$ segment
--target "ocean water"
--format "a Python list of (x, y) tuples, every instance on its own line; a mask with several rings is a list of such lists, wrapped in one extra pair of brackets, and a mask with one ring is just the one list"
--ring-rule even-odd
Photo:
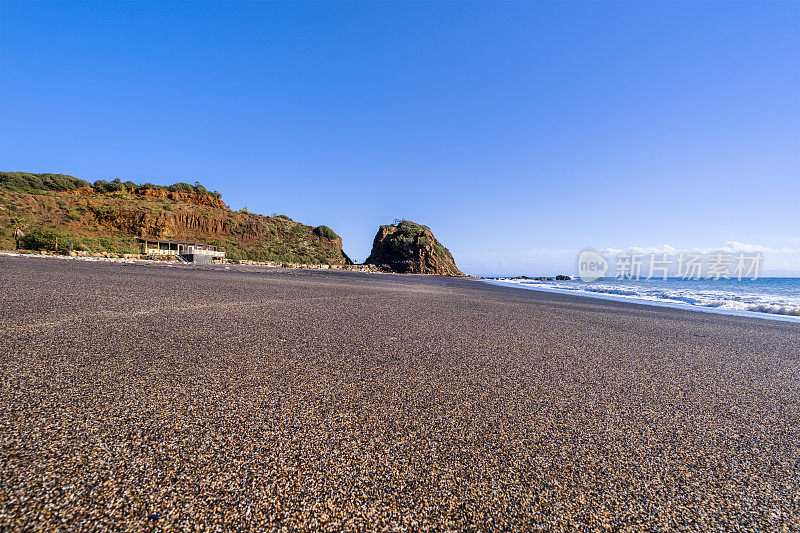
[(588, 283), (579, 280), (563, 281), (539, 281), (523, 279), (499, 278), (487, 281), (491, 283), (522, 288), (660, 305), (721, 313), (796, 321), (800, 324), (800, 278), (763, 278), (755, 280), (685, 280), (677, 278), (642, 280), (619, 280), (615, 278), (604, 278)]

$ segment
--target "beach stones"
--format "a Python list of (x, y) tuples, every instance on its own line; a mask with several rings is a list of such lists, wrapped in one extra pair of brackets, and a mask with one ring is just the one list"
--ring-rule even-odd
[(231, 271), (1, 257), (0, 292), (0, 373), (0, 529), (312, 530), (506, 530), (689, 529), (792, 530), (800, 528), (797, 473), (800, 469), (800, 369), (796, 354), (800, 333), (794, 325), (518, 290), (452, 278), (377, 275), (338, 271), (299, 271), (231, 266)]

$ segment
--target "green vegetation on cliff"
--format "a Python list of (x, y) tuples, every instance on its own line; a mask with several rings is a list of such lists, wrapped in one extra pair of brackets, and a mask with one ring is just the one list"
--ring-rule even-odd
[(92, 186), (86, 181), (69, 175), (44, 173), (42, 174), (35, 174), (23, 172), (0, 172), (0, 188), (16, 192), (34, 194), (46, 191), (72, 191), (84, 187)]
[(334, 232), (330, 227), (323, 225), (317, 227), (312, 231), (319, 236), (330, 239), (340, 239), (339, 235)]
[(137, 184), (131, 181), (123, 181), (118, 178), (112, 181), (98, 180), (93, 183), (65, 174), (14, 172), (0, 172), (0, 189), (17, 192), (32, 194), (41, 194), (46, 192), (67, 191), (73, 191), (83, 188), (91, 187), (93, 191), (98, 194), (154, 189), (161, 189), (173, 192), (183, 191), (210, 195), (218, 198), (222, 195), (216, 191), (210, 191), (196, 181), (194, 185), (187, 183), (177, 183), (167, 186), (156, 185), (151, 183)]
[(64, 251), (68, 250), (98, 252), (106, 252), (122, 254), (139, 254), (139, 245), (135, 238), (131, 237), (89, 237), (82, 235), (45, 228), (36, 228), (22, 238), (20, 242), (21, 249), (37, 250)]

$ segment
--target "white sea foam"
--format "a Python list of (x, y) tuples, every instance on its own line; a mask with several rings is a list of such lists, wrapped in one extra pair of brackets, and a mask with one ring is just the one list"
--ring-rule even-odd
[(606, 278), (589, 283), (574, 280), (568, 281), (541, 281), (526, 279), (500, 278), (491, 281), (498, 284), (515, 286), (528, 289), (564, 292), (579, 295), (612, 298), (681, 307), (739, 313), (756, 313), (766, 315), (800, 318), (800, 278), (764, 278), (757, 280), (694, 280), (688, 281), (676, 279), (662, 280), (619, 280)]

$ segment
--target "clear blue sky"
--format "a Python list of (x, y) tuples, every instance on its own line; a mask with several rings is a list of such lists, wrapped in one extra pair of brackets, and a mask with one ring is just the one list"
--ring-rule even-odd
[(377, 226), (401, 217), (428, 224), (468, 274), (551, 273), (573, 270), (574, 249), (637, 246), (714, 247), (729, 241), (800, 250), (800, 2), (714, 2), (282, 3), (0, 3), (0, 169), (67, 173), (90, 180), (119, 178), (162, 183), (196, 180), (221, 192), (228, 205), (265, 214), (282, 213), (309, 225), (327, 224), (343, 236), (346, 251), (359, 261), (368, 255)]

